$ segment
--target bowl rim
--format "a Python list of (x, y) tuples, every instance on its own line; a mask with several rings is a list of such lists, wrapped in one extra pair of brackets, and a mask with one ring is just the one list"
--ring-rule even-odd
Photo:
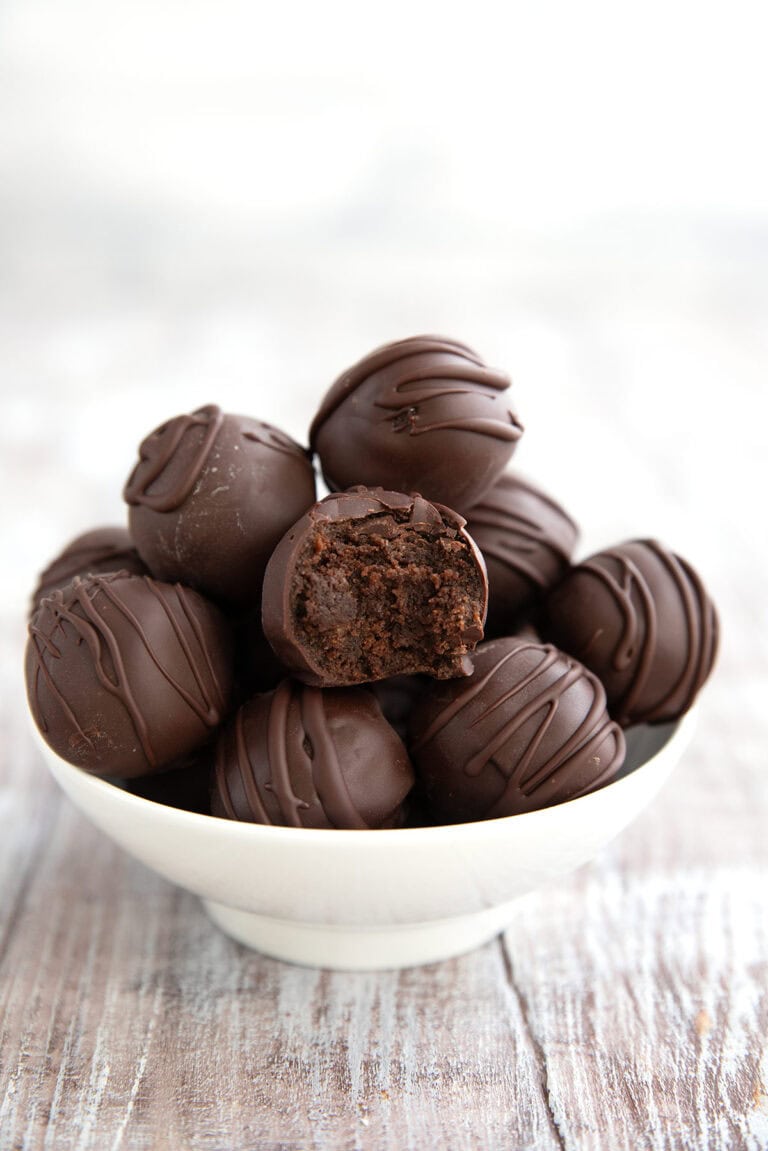
[(421, 827), (378, 829), (301, 828), (233, 820), (174, 807), (133, 793), (106, 778), (94, 775), (68, 762), (50, 748), (29, 714), (32, 732), (49, 770), (64, 791), (60, 776), (77, 778), (79, 790), (85, 789), (95, 799), (103, 798), (110, 803), (120, 803), (135, 811), (161, 812), (164, 818), (180, 830), (186, 827), (191, 834), (215, 827), (228, 832), (236, 840), (261, 839), (268, 843), (299, 845), (321, 844), (367, 850), (388, 844), (415, 845), (419, 840), (438, 843), (448, 839), (463, 841), (475, 839), (479, 835), (500, 833), (523, 820), (530, 826), (551, 820), (555, 812), (574, 811), (577, 806), (591, 806), (607, 793), (632, 785), (633, 780), (656, 762), (661, 755), (667, 758), (672, 749), (677, 749), (681, 755), (688, 744), (696, 726), (698, 709), (696, 705), (676, 721), (666, 741), (649, 759), (603, 786), (582, 796), (532, 811), (484, 820)]

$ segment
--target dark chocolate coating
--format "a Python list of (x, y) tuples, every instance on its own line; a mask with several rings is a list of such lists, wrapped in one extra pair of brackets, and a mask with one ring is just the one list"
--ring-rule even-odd
[(243, 702), (256, 693), (273, 690), (287, 675), (287, 670), (279, 661), (264, 634), (261, 619), (261, 605), (257, 609), (233, 618), (232, 622), (235, 641), (235, 673), (238, 699)]
[(543, 642), (540, 634), (535, 625), (528, 620), (522, 620), (514, 629), (510, 634), (516, 638), (528, 640), (539, 644)]
[(193, 590), (124, 572), (76, 579), (44, 600), (30, 623), (26, 660), (27, 693), (31, 711), (44, 740), (63, 759), (96, 775), (131, 778), (163, 769), (206, 742), (229, 709), (232, 689), (231, 642), (228, 626), (218, 609)]
[(285, 679), (274, 692), (256, 696), (238, 711), (217, 742), (211, 806), (213, 815), (252, 822), (307, 828), (365, 829), (400, 826), (403, 819), (402, 803), (413, 786), (414, 774), (404, 745), (384, 718), (372, 692), (355, 688), (322, 690)]
[(400, 675), (373, 682), (369, 686), (379, 702), (383, 715), (403, 740), (407, 739), (411, 712), (417, 700), (431, 680), (427, 677), (419, 675)]
[(536, 606), (547, 589), (558, 581), (567, 571), (578, 536), (578, 528), (562, 507), (537, 487), (515, 475), (505, 474), (468, 514), (467, 528), (483, 554), (487, 567), (489, 583), (489, 604), (485, 632), (487, 638), (512, 634), (523, 614)]
[(688, 710), (713, 667), (718, 644), (718, 621), (716, 611), (700, 579), (688, 563), (654, 540), (635, 540), (597, 554), (578, 564), (546, 598), (544, 636), (575, 656), (598, 675), (605, 686), (610, 711), (621, 724), (674, 720)]
[(611, 780), (623, 762), (625, 747), (623, 733), (606, 712), (605, 693), (597, 677), (568, 656), (552, 647), (510, 637), (481, 644), (474, 655), (475, 671), (468, 680), (436, 684), (417, 703), (412, 718), (411, 756), (431, 811), (449, 823), (507, 816), (539, 809), (587, 794)]
[(496, 482), (523, 431), (505, 396), (510, 382), (506, 375), (487, 366), (473, 350), (458, 342), (438, 336), (418, 336), (381, 347), (342, 374), (327, 393), (310, 428), (310, 444), (319, 456), (325, 480), (333, 491), (359, 484), (406, 492), (418, 491), (425, 497), (465, 513)]
[(258, 605), (263, 574), (270, 553), (289, 526), (315, 501), (314, 472), (307, 452), (280, 430), (245, 416), (223, 413), (213, 404), (188, 415), (181, 415), (160, 426), (144, 440), (139, 449), (139, 459), (125, 487), (124, 497), (129, 506), (129, 524), (138, 552), (156, 578), (187, 583), (215, 599), (238, 606)]
[(149, 574), (146, 566), (140, 558), (127, 529), (123, 527), (111, 526), (94, 529), (73, 539), (40, 575), (38, 584), (32, 596), (31, 615), (36, 610), (42, 600), (53, 591), (64, 587), (76, 577), (118, 571), (126, 571), (132, 574)]
[(487, 600), (487, 584), (483, 560), (457, 513), (416, 496), (363, 487), (326, 497), (307, 512), (285, 535), (270, 559), (265, 576), (262, 609), (263, 629), (280, 662), (302, 681), (320, 686), (348, 685), (421, 672), (442, 678), (468, 674), (472, 667), (467, 655), (482, 637)]
[(176, 762), (168, 770), (126, 781), (125, 788), (133, 794), (158, 804), (210, 816), (210, 780), (213, 757), (213, 747), (209, 744)]

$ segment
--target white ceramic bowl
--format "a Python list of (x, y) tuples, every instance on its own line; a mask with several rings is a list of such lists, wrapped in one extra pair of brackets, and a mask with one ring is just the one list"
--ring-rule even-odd
[(74, 803), (97, 826), (131, 854), (163, 876), (201, 897), (211, 919), (232, 937), (268, 955), (296, 963), (341, 969), (395, 968), (441, 960), (479, 946), (510, 925), (520, 898), (589, 861), (652, 800), (681, 756), (692, 732), (695, 717), (690, 713), (679, 724), (636, 728), (628, 734), (628, 756), (620, 778), (595, 793), (545, 810), (491, 821), (432, 828), (370, 831), (305, 830), (240, 823), (182, 811), (141, 798), (62, 761), (36, 735), (52, 774)]

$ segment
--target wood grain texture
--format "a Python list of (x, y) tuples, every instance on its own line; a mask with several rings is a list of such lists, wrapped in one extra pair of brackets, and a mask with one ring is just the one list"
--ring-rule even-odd
[[(485, 1129), (490, 1145), (502, 1146), (513, 1122), (527, 1146), (556, 1146), (537, 1059), (521, 1017), (519, 1002), (507, 987), (500, 947), (438, 967), (401, 974), (340, 975), (288, 967), (248, 953), (213, 930), (193, 900), (168, 888), (101, 840), (90, 843), (78, 816), (67, 808), (61, 816), (48, 853), (28, 889), (25, 914), (2, 968), (3, 1065), (12, 1067), (0, 1116), (0, 1129), (23, 1147), (155, 1147), (160, 1136), (174, 1147), (340, 1147), (445, 1144), (471, 1148), (478, 1130)], [(68, 862), (64, 890), (55, 890), (62, 852)]]

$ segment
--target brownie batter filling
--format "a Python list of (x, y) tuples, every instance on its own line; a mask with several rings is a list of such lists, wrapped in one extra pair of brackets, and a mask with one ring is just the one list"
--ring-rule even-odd
[(469, 674), (471, 667), (466, 655), (482, 637), (484, 589), (481, 572), (467, 543), (454, 530), (438, 524), (409, 522), (408, 512), (390, 511), (360, 519), (320, 522), (307, 541), (296, 567), (297, 579), (291, 602), (295, 631), (312, 657), (340, 683), (382, 679), (393, 675), (423, 672), (442, 679)]

